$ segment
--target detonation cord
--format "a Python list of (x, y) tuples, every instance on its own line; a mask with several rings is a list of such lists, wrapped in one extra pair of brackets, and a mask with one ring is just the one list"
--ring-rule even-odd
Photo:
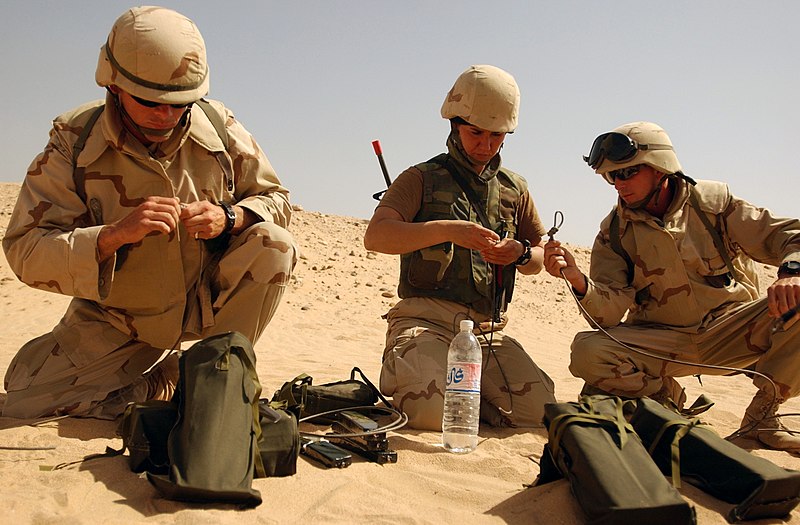
[[(620, 340), (599, 324), (581, 303), (570, 282), (564, 275), (562, 267), (560, 273), (582, 314), (590, 323), (594, 327), (614, 342), (626, 349), (649, 358), (691, 367), (723, 371), (761, 377), (769, 383), (772, 389), (772, 397), (767, 409), (760, 419), (756, 419), (751, 423), (737, 430), (724, 439), (731, 440), (746, 434), (755, 429), (764, 421), (770, 419), (777, 419), (780, 415), (776, 414), (767, 418), (766, 414), (772, 410), (778, 398), (778, 388), (772, 379), (766, 375), (757, 371), (720, 365), (704, 364), (671, 358), (649, 352), (634, 347)], [(555, 216), (556, 225), (548, 232), (551, 241), (563, 222), (563, 215), (560, 211), (556, 211)], [(775, 428), (776, 429), (758, 429), (762, 431), (779, 430), (792, 434), (800, 433), (792, 430)], [(794, 413), (782, 414), (788, 416), (800, 415)]]

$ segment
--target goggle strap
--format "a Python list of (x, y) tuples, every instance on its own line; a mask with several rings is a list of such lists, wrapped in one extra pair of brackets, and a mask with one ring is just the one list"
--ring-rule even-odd
[(672, 150), (674, 146), (663, 144), (637, 144), (637, 148), (640, 150)]

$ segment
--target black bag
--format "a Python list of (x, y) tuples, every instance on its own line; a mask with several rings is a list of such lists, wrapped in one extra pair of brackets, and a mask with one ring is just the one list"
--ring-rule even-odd
[[(380, 397), (385, 402), (377, 389), (364, 375), (358, 367), (354, 367), (351, 372), (349, 380), (334, 382), (321, 385), (313, 385), (311, 376), (304, 374), (299, 375), (291, 381), (284, 383), (280, 390), (276, 391), (272, 400), (278, 402), (285, 402), (290, 407), (300, 406), (300, 418), (339, 409), (375, 405)], [(356, 379), (356, 374), (360, 375), (361, 379)]]
[(591, 525), (609, 524), (618, 525), (630, 524), (667, 525), (694, 524), (696, 520), (694, 510), (667, 481), (652, 460), (622, 413), (623, 402), (618, 398), (606, 396), (584, 396), (580, 403), (546, 403), (544, 421), (548, 429), (549, 442), (545, 449), (538, 485), (557, 479), (559, 474), (569, 480), (572, 491)]
[[(176, 404), (169, 401), (148, 401), (129, 404), (122, 418), (118, 432), (123, 440), (123, 448), (116, 452), (118, 456), (127, 449), (129, 453), (128, 459), (129, 467), (133, 472), (140, 473), (145, 471), (155, 474), (167, 474), (169, 470), (169, 458), (167, 448), (168, 437), (177, 419), (178, 409)], [(259, 402), (259, 419), (261, 430), (261, 436), (258, 442), (259, 452), (263, 466), (263, 472), (255, 471), (255, 477), (281, 477), (295, 474), (300, 448), (300, 439), (295, 412), (262, 398)]]
[(695, 420), (689, 420), (647, 398), (638, 401), (631, 423), (663, 473), (672, 475), (675, 483), (682, 478), (715, 497), (726, 502), (736, 504), (726, 518), (731, 522), (756, 519), (787, 517), (800, 501), (800, 472), (782, 468), (765, 459), (752, 454), (717, 435), (714, 431)]
[(260, 434), (258, 403), (261, 387), (255, 370), (255, 355), (250, 341), (240, 333), (230, 332), (204, 339), (182, 353), (179, 362), (180, 376), (174, 399), (178, 412), (176, 423), (170, 431), (167, 446), (170, 464), (166, 475), (148, 473), (147, 478), (166, 498), (187, 501), (236, 503), (254, 506), (262, 502), (260, 493), (251, 487), (256, 470), (263, 471), (258, 446)]
[(296, 414), (282, 407), (280, 403), (274, 403), (262, 398), (259, 402), (259, 418), (261, 433), (258, 443), (259, 451), (264, 470), (256, 473), (256, 477), (282, 477), (296, 474), (297, 461), (300, 451), (300, 439)]
[(167, 449), (167, 438), (177, 419), (177, 405), (169, 401), (161, 401), (153, 400), (143, 402), (131, 403), (127, 406), (120, 423), (118, 434), (123, 438), (123, 448), (115, 452), (122, 453), (126, 448), (129, 452), (128, 461), (130, 469), (137, 474), (146, 471), (158, 474), (167, 474), (169, 466), (169, 457)]

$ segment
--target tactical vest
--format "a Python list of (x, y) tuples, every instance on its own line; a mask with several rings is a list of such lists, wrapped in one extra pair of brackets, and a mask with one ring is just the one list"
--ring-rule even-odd
[[(401, 298), (414, 297), (429, 297), (445, 299), (466, 305), (489, 316), (493, 313), (495, 293), (504, 293), (500, 303), (503, 310), (510, 301), (513, 291), (516, 269), (513, 264), (499, 268), (496, 276), (494, 267), (486, 262), (478, 252), (446, 242), (402, 255), (398, 294)], [(449, 155), (443, 154), (416, 166), (422, 173), (423, 188), (421, 208), (412, 222), (424, 222), (436, 220), (465, 220), (481, 224), (480, 219), (461, 188), (445, 166)], [(492, 229), (502, 237), (516, 238), (517, 232), (516, 216), (520, 197), (527, 187), (523, 178), (501, 167), (496, 176), (485, 182), (475, 177), (474, 173), (465, 173), (451, 160), (450, 166), (461, 173), (480, 200)]]

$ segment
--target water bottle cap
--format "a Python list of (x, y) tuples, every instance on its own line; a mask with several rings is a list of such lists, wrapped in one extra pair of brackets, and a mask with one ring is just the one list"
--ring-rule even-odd
[(472, 331), (474, 326), (472, 320), (466, 319), (468, 320), (464, 320), (460, 321), (460, 330), (463, 331)]

